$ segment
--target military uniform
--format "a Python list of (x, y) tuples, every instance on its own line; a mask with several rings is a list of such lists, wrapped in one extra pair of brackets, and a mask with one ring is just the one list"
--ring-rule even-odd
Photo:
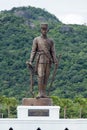
[(41, 36), (35, 38), (33, 41), (32, 49), (30, 58), (30, 62), (33, 62), (35, 58), (36, 55), (37, 63), (37, 67), (36, 67), (38, 75), (38, 82), (39, 92), (38, 97), (46, 97), (46, 87), (50, 72), (51, 63), (53, 62), (56, 63), (57, 61), (56, 57), (55, 52), (54, 42), (46, 36), (45, 38), (42, 34)]

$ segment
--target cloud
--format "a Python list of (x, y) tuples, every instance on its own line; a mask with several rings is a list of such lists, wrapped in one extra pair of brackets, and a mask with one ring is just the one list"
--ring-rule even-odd
[(80, 25), (85, 23), (85, 18), (82, 16), (78, 14), (67, 14), (59, 18), (63, 23), (68, 24), (80, 24)]

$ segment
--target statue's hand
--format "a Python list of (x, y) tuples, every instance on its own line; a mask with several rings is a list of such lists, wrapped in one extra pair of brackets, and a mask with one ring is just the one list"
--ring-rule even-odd
[(55, 64), (56, 67), (58, 67), (58, 61), (56, 61)]
[(27, 66), (28, 64), (32, 65), (32, 62), (26, 61)]

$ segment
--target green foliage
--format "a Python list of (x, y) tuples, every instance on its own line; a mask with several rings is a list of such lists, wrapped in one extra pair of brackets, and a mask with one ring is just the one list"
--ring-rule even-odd
[(51, 97), (53, 101), (53, 105), (58, 106), (60, 106), (60, 118), (87, 118), (87, 98), (84, 98), (80, 96), (78, 97), (73, 98), (75, 99), (64, 98), (60, 98), (56, 96), (51, 96)]
[[(51, 96), (50, 99), (51, 97), (53, 101), (53, 105), (56, 106), (60, 106), (60, 118), (87, 118), (87, 98), (83, 98), (82, 96), (76, 97), (74, 99), (64, 98), (60, 98), (57, 96)], [(9, 118), (7, 117), (11, 118), (15, 118), (17, 115), (17, 110), (18, 100), (16, 98), (12, 97), (0, 96), (0, 115), (3, 115), (4, 118)]]
[(9, 117), (7, 118), (16, 117), (17, 114), (16, 109), (18, 102), (16, 99), (17, 98), (11, 97), (9, 97), (9, 98), (5, 96), (0, 96), (0, 114), (2, 114), (4, 118)]

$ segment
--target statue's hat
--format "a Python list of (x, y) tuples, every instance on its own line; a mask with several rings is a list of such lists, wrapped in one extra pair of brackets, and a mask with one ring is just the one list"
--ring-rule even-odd
[(47, 29), (48, 28), (48, 24), (46, 23), (41, 23), (41, 28), (46, 28)]

